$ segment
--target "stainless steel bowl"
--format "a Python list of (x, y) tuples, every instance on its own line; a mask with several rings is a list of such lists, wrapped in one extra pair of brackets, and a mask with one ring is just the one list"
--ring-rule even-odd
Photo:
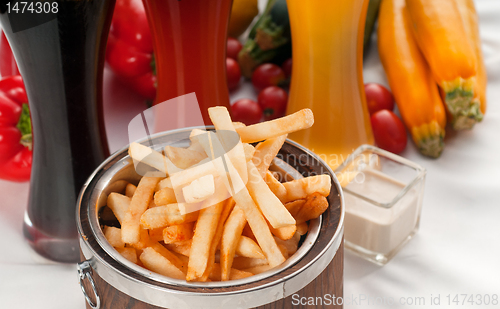
[[(166, 308), (250, 308), (271, 302), (287, 296), (301, 289), (320, 274), (332, 260), (342, 240), (344, 215), (343, 199), (339, 183), (330, 168), (320, 159), (308, 150), (288, 139), (280, 152), (281, 157), (274, 160), (273, 168), (289, 178), (299, 178), (305, 175), (329, 173), (333, 179), (332, 191), (329, 197), (330, 207), (321, 217), (310, 222), (309, 232), (296, 253), (281, 265), (266, 272), (244, 279), (222, 282), (188, 282), (159, 275), (132, 263), (121, 256), (106, 240), (101, 229), (98, 216), (100, 208), (106, 204), (107, 197), (110, 193), (123, 191), (127, 182), (138, 183), (141, 176), (136, 173), (132, 160), (127, 153), (128, 147), (121, 149), (101, 164), (84, 185), (78, 200), (77, 219), (81, 248), (85, 261), (79, 264), (80, 279), (93, 282), (91, 272), (95, 271), (100, 277), (120, 291), (148, 304)], [(189, 133), (194, 128), (186, 128), (153, 135), (150, 139), (143, 141), (146, 146), (152, 142), (156, 146), (174, 145), (180, 147), (189, 147)], [(99, 292), (96, 286), (92, 284), (96, 300), (91, 302), (97, 309), (100, 301)], [(317, 246), (313, 255), (310, 249)], [(92, 300), (86, 295), (88, 301)]]

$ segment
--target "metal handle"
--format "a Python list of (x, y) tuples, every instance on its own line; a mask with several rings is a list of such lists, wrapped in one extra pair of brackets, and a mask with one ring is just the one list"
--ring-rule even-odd
[[(77, 264), (77, 268), (79, 276), (79, 280), (80, 286), (88, 304), (89, 304), (92, 309), (100, 309), (100, 297), (98, 294), (97, 287), (94, 280), (92, 276), (92, 269), (91, 265), (88, 261), (84, 261)], [(92, 300), (87, 293), (83, 283), (86, 278), (92, 287), (93, 293), (95, 297), (95, 304)]]

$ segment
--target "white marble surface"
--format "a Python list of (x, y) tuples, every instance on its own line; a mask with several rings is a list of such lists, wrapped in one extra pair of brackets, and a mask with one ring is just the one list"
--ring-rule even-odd
[[(462, 304), (463, 295), (459, 295), (460, 304), (448, 303), (447, 295), (474, 294), (477, 300), (477, 294), (500, 294), (500, 223), (500, 204), (497, 199), (500, 188), (500, 161), (497, 156), (500, 151), (500, 55), (500, 0), (478, 0), (477, 5), (480, 15), (481, 31), (489, 79), (488, 99), (489, 105), (485, 120), (469, 132), (449, 133), (445, 141), (446, 147), (442, 157), (436, 160), (421, 157), (411, 143), (402, 155), (424, 166), (428, 170), (420, 232), (387, 266), (379, 267), (346, 252), (344, 298), (347, 308), (500, 308), (500, 305), (479, 306), (468, 303)], [(75, 265), (57, 264), (44, 259), (32, 251), (22, 237), (22, 223), (28, 195), (29, 185), (0, 181), (0, 308), (85, 309), (83, 296), (79, 287)], [(106, 71), (105, 82), (105, 92), (106, 124), (111, 150), (115, 151), (127, 144), (127, 123), (145, 107), (137, 96), (122, 87)], [(376, 49), (372, 47), (365, 61), (364, 78), (366, 82), (387, 83)], [(245, 84), (232, 96), (233, 100), (242, 97), (255, 97), (251, 85)], [(430, 299), (440, 296), (440, 305), (431, 305)], [(420, 302), (421, 305), (402, 305), (401, 301)]]

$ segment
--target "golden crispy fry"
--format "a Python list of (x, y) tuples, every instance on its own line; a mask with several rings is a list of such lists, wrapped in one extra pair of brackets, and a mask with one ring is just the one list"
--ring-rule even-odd
[(247, 162), (251, 160), (254, 156), (255, 152), (255, 147), (247, 143), (244, 143), (243, 146), (245, 157), (245, 158)]
[(140, 256), (140, 260), (141, 260), (144, 266), (150, 270), (160, 274), (166, 276), (176, 279), (185, 279), (185, 274), (178, 268), (173, 264), (166, 258), (151, 247), (145, 248)]
[(273, 268), (274, 267), (268, 264), (266, 265), (262, 265), (249, 268), (245, 269), (242, 269), (242, 271), (243, 271), (255, 274), (255, 275), (258, 274), (265, 272)]
[(157, 151), (141, 144), (135, 142), (130, 144), (128, 154), (134, 159), (134, 163), (139, 162), (146, 164), (156, 169), (161, 172), (164, 176), (168, 176), (170, 172), (175, 172), (179, 170), (170, 160)]
[(109, 194), (107, 201), (107, 205), (113, 212), (115, 216), (120, 223), (121, 224), (130, 205), (131, 198), (130, 200), (130, 198), (118, 193), (113, 192)]
[(122, 235), (122, 239), (125, 243), (132, 244), (139, 242), (140, 238), (140, 221), (142, 214), (146, 211), (151, 200), (156, 186), (161, 179), (157, 177), (143, 177), (140, 181), (134, 194), (131, 200), (130, 205), (121, 224)]
[(229, 198), (226, 202), (219, 221), (211, 246), (209, 254), (209, 258), (207, 263), (207, 267), (204, 274), (201, 278), (201, 281), (206, 281), (209, 277), (213, 270), (214, 264), (216, 261), (220, 261), (220, 257), (216, 259), (216, 252), (220, 244), (222, 238), (224, 226), (226, 221), (233, 209), (235, 205), (234, 199)]
[(247, 189), (243, 188), (233, 197), (236, 203), (243, 211), (252, 231), (256, 238), (259, 245), (263, 251), (269, 263), (273, 267), (282, 264), (285, 260), (278, 247), (263, 216), (260, 212), (257, 206), (250, 195)]
[(177, 225), (190, 222), (196, 221), (198, 217), (199, 212), (192, 212), (184, 214), (181, 214), (178, 204), (167, 204), (169, 205), (159, 206), (146, 210), (143, 214), (140, 219), (140, 223), (144, 228), (148, 229), (152, 229), (164, 227), (172, 225)]
[(165, 247), (173, 252), (177, 253), (184, 256), (189, 257), (191, 248), (192, 239), (189, 239), (191, 240), (177, 242), (169, 244), (166, 244)]
[(276, 137), (293, 132), (311, 127), (314, 122), (314, 117), (312, 111), (309, 109), (303, 109), (293, 114), (273, 120), (239, 128), (236, 131), (240, 136), (243, 143), (253, 143)]
[(308, 231), (308, 226), (307, 222), (302, 222), (297, 225), (297, 229), (296, 233), (301, 236), (306, 234)]
[(182, 188), (183, 195), (185, 202), (190, 203), (196, 203), (200, 202), (204, 200), (215, 193), (215, 189), (214, 176), (210, 174), (196, 179), (188, 185)]
[(194, 235), (192, 240), (188, 270), (186, 278), (187, 281), (192, 281), (202, 277), (207, 266), (210, 248), (215, 232), (225, 202), (222, 202), (200, 210), (200, 213), (197, 221)]
[(292, 238), (295, 233), (297, 229), (297, 227), (295, 224), (293, 225), (288, 226), (276, 229), (271, 226), (268, 222), (271, 233), (275, 236), (283, 240), (286, 240)]
[(276, 156), (283, 145), (287, 137), (287, 133), (283, 135), (268, 139), (258, 144), (255, 149), (255, 153), (252, 159), (252, 161), (258, 170), (261, 176), (264, 177), (268, 170), (271, 163)]
[(289, 226), (295, 224), (295, 220), (281, 202), (272, 192), (262, 178), (254, 164), (251, 162), (247, 162), (249, 179), (247, 184), (248, 190), (251, 196), (258, 206), (263, 215), (274, 228), (279, 228)]
[(240, 122), (234, 122), (232, 123), (234, 128), (237, 129), (242, 128), (247, 126), (244, 123)]
[(129, 182), (126, 186), (125, 191), (125, 196), (129, 197), (130, 198), (132, 197), (136, 189), (136, 186), (130, 183)]
[[(209, 161), (204, 163), (196, 165), (192, 167), (182, 171), (172, 174), (170, 178), (171, 183), (170, 187), (180, 188), (188, 184), (197, 179), (210, 174), (216, 176), (217, 172), (215, 167), (212, 161)], [(163, 181), (167, 182), (166, 180)]]
[(329, 175), (323, 174), (325, 175), (317, 175), (290, 181), (283, 184), (287, 191), (287, 196), (284, 202), (287, 202), (305, 198), (309, 195), (313, 193), (317, 192), (324, 196), (328, 196), (330, 192), (331, 186), (331, 179)]
[(151, 240), (151, 241), (156, 242), (154, 241), (158, 242), (163, 241), (163, 227), (159, 227), (161, 228), (157, 228), (148, 230), (149, 236)]
[(285, 188), (282, 183), (277, 180), (274, 176), (272, 172), (268, 171), (267, 171), (264, 177), (264, 179), (269, 188), (280, 201), (283, 202), (286, 198), (287, 192)]
[(193, 234), (194, 222), (188, 222), (190, 223), (186, 223), (178, 225), (172, 225), (167, 227), (163, 229), (163, 240), (165, 244), (167, 244), (175, 242), (188, 240), (192, 238)]
[(128, 260), (133, 263), (137, 263), (138, 262), (136, 249), (135, 249), (131, 247), (126, 247), (128, 248), (115, 248), (120, 254)]
[(287, 247), (283, 244), (278, 243), (278, 242), (277, 240), (278, 246), (278, 247), (285, 258), (286, 259), (290, 258), (289, 257), (289, 255)]
[(307, 197), (306, 202), (301, 208), (297, 214), (297, 222), (300, 223), (305, 222), (318, 217), (328, 208), (328, 200), (321, 194), (316, 192), (312, 194)]
[(241, 257), (237, 256), (238, 257), (234, 257), (232, 267), (238, 269), (243, 269), (264, 265), (268, 265), (268, 261), (265, 259), (258, 259), (245, 257)]
[[(246, 278), (255, 275), (252, 273), (232, 268), (230, 271), (229, 279), (227, 280), (234, 280)], [(212, 271), (210, 274), (209, 279), (213, 281), (221, 281), (221, 269), (220, 264), (216, 263), (214, 263), (214, 268), (213, 266)]]
[(164, 149), (166, 155), (172, 162), (177, 167), (182, 169), (186, 169), (198, 163), (207, 157), (206, 154), (197, 151), (184, 148), (175, 147), (171, 146), (166, 146)]
[(237, 245), (236, 250), (236, 255), (251, 258), (261, 259), (265, 259), (265, 255), (263, 253), (261, 249), (255, 241), (247, 237), (243, 236), (241, 236)]
[(186, 260), (179, 258), (177, 255), (170, 251), (168, 249), (158, 242), (151, 242), (150, 247), (167, 259), (175, 266), (185, 274), (186, 274), (187, 270), (187, 264)]
[(121, 238), (121, 229), (119, 228), (109, 226), (105, 226), (104, 229), (104, 234), (109, 243), (115, 248), (123, 248), (125, 245)]
[(157, 206), (159, 206), (176, 203), (177, 202), (174, 190), (173, 189), (168, 187), (164, 187), (158, 191), (154, 194), (154, 201)]
[(235, 206), (225, 224), (222, 236), (221, 246), (220, 250), (221, 276), (221, 280), (225, 281), (229, 280), (232, 261), (234, 257), (242, 231), (247, 222), (245, 216), (244, 212), (237, 206)]
[(306, 200), (304, 199), (299, 199), (301, 200), (297, 200), (290, 202), (286, 203), (285, 206), (292, 216), (295, 218), (297, 214), (304, 204), (305, 204)]
[(283, 246), (286, 250), (290, 256), (294, 254), (297, 250), (299, 241), (300, 241), (300, 235), (296, 234), (290, 239), (288, 240), (282, 240), (276, 237), (275, 238), (275, 239), (279, 246)]
[(145, 248), (151, 245), (152, 241), (150, 237), (149, 238), (149, 234), (148, 230), (141, 227), (139, 233), (139, 241), (130, 245), (133, 247), (140, 253)]
[(209, 116), (217, 131), (217, 135), (228, 156), (244, 183), (248, 180), (246, 175), (247, 171), (245, 162), (246, 162), (243, 144), (240, 139), (234, 147), (232, 147), (232, 135), (227, 133), (236, 132), (234, 127), (227, 108), (218, 106), (220, 107), (212, 107), (208, 109)]

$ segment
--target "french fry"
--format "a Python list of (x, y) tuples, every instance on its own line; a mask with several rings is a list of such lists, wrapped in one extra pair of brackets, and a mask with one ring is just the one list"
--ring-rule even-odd
[(171, 184), (172, 187), (179, 188), (190, 183), (195, 180), (204, 176), (211, 174), (215, 176), (217, 175), (216, 169), (212, 161), (210, 161), (205, 163), (197, 165), (182, 171), (172, 174), (170, 178)]
[(177, 253), (184, 256), (189, 257), (191, 248), (192, 239), (189, 239), (191, 240), (177, 242), (169, 244), (166, 244), (165, 247), (173, 252)]
[(154, 201), (157, 206), (160, 206), (170, 204), (177, 203), (176, 197), (175, 193), (173, 189), (168, 187), (164, 187), (158, 191), (154, 194)]
[(222, 202), (200, 210), (200, 213), (196, 225), (195, 233), (194, 233), (191, 246), (190, 256), (186, 278), (187, 281), (193, 281), (199, 278), (203, 275), (207, 265), (211, 242), (212, 242), (219, 219), (225, 202)]
[(301, 208), (297, 214), (297, 222), (300, 223), (319, 217), (328, 207), (328, 202), (326, 198), (321, 194), (316, 192), (312, 194), (307, 197), (306, 202)]
[(247, 163), (249, 179), (247, 186), (248, 190), (251, 196), (258, 206), (261, 212), (272, 226), (277, 229), (278, 228), (289, 226), (295, 224), (295, 220), (282, 203), (271, 191), (259, 173), (252, 161)]
[(279, 246), (283, 246), (287, 251), (290, 256), (294, 254), (297, 250), (299, 241), (300, 241), (300, 235), (296, 234), (290, 239), (288, 240), (282, 240), (276, 237), (275, 238), (276, 241)]
[(271, 233), (275, 236), (283, 240), (291, 239), (296, 232), (297, 228), (296, 224), (288, 226), (279, 228), (277, 229), (273, 228), (268, 222)]
[(166, 258), (151, 247), (145, 248), (140, 256), (140, 259), (146, 268), (150, 270), (160, 274), (166, 276), (176, 279), (185, 279), (185, 274), (178, 268), (173, 264)]
[(297, 224), (297, 229), (296, 234), (301, 235), (299, 236), (305, 235), (308, 231), (308, 226), (307, 222), (304, 222)]
[[(234, 280), (246, 278), (254, 275), (253, 273), (240, 270), (232, 268), (230, 271), (230, 275), (228, 280)], [(221, 269), (220, 264), (216, 263), (214, 263), (214, 268), (213, 266), (212, 271), (210, 274), (209, 279), (213, 281), (221, 281)]]
[(194, 222), (188, 222), (190, 223), (186, 223), (177, 225), (172, 225), (167, 227), (163, 229), (163, 240), (165, 244), (167, 244), (175, 242), (188, 240), (192, 238), (193, 234)]
[(290, 258), (289, 257), (289, 254), (286, 246), (277, 242), (278, 246), (278, 247), (285, 258), (286, 259)]
[(255, 152), (255, 147), (247, 143), (244, 143), (243, 146), (245, 157), (245, 158), (247, 162), (251, 160), (254, 156)]
[(247, 181), (247, 170), (245, 162), (244, 148), (240, 139), (234, 147), (232, 147), (232, 135), (226, 133), (231, 132), (236, 132), (229, 114), (228, 110), (224, 107), (219, 106), (217, 107), (212, 107), (208, 109), (209, 116), (211, 120), (217, 131), (217, 134), (222, 145), (227, 152), (228, 156), (244, 183)]
[(134, 161), (140, 162), (148, 165), (156, 169), (162, 173), (166, 176), (168, 176), (170, 172), (176, 172), (180, 170), (167, 158), (161, 154), (161, 153), (141, 144), (134, 142), (130, 144), (128, 154), (132, 157)]
[(330, 192), (331, 186), (331, 179), (329, 175), (323, 174), (325, 175), (319, 175), (298, 179), (283, 183), (283, 185), (287, 191), (287, 196), (283, 202), (286, 203), (287, 202), (305, 198), (309, 195), (316, 192), (324, 196), (328, 196)]
[(282, 183), (278, 181), (270, 171), (267, 171), (264, 179), (269, 188), (280, 201), (283, 202), (286, 198), (287, 192), (285, 188)]
[(245, 216), (244, 212), (237, 206), (235, 206), (225, 224), (222, 236), (220, 252), (220, 256), (221, 270), (222, 272), (221, 277), (223, 281), (229, 280), (231, 266), (242, 231), (247, 222)]
[(166, 179), (161, 180), (157, 186), (157, 187), (156, 191), (163, 190), (161, 189), (168, 188), (173, 189), (172, 182), (170, 178), (171, 177), (164, 178)]
[(220, 217), (218, 225), (212, 242), (209, 254), (209, 258), (207, 263), (207, 267), (202, 277), (201, 276), (201, 281), (206, 281), (209, 277), (212, 272), (215, 261), (220, 262), (220, 256), (218, 259), (216, 256), (216, 252), (220, 244), (223, 233), (224, 226), (226, 221), (233, 209), (235, 205), (234, 199), (229, 198), (226, 203)]
[(272, 267), (282, 264), (285, 260), (276, 243), (263, 216), (260, 212), (257, 206), (250, 195), (247, 189), (245, 187), (233, 196), (236, 203), (243, 211), (252, 231), (256, 238), (259, 245), (266, 256), (266, 258)]
[(167, 259), (176, 267), (180, 270), (185, 274), (186, 274), (187, 270), (187, 263), (165, 247), (158, 242), (151, 242), (150, 247)]
[(179, 209), (179, 205), (175, 203), (148, 209), (144, 212), (140, 218), (140, 225), (147, 229), (152, 229), (192, 222), (197, 220), (199, 212), (190, 212), (182, 215)]
[(163, 232), (164, 228), (162, 227), (159, 228), (151, 229), (148, 230), (149, 236), (152, 241), (154, 241), (158, 242), (163, 241)]
[(265, 255), (263, 253), (261, 249), (256, 242), (249, 238), (242, 235), (239, 239), (236, 249), (236, 255), (237, 253), (239, 257), (240, 256), (259, 259), (265, 259)]
[(186, 169), (198, 163), (207, 157), (205, 153), (203, 153), (185, 148), (174, 147), (172, 146), (166, 146), (164, 149), (166, 155), (171, 161), (174, 165), (182, 169)]
[(128, 197), (124, 195), (117, 193), (114, 192), (110, 193), (107, 199), (107, 205), (112, 211), (119, 222), (121, 224), (130, 205), (131, 199)]
[(155, 177), (146, 177), (146, 176), (141, 179), (131, 200), (130, 205), (121, 224), (122, 240), (128, 244), (133, 244), (139, 242), (140, 238), (140, 221), (142, 215), (147, 209), (153, 196), (154, 190), (161, 178)]
[(304, 109), (287, 116), (273, 120), (239, 128), (236, 131), (240, 136), (243, 143), (252, 143), (262, 141), (268, 139), (277, 137), (281, 135), (288, 134), (299, 130), (306, 129), (312, 126), (314, 122), (314, 117), (312, 111), (309, 109)]
[(236, 269), (243, 269), (264, 265), (268, 265), (268, 261), (265, 259), (258, 259), (245, 257), (236, 256), (233, 260), (232, 267)]
[(131, 247), (121, 248), (116, 248), (115, 246), (115, 248), (122, 256), (128, 260), (133, 263), (137, 263), (138, 262), (137, 258), (137, 254), (136, 249), (135, 249)]
[(246, 125), (244, 123), (240, 122), (234, 122), (232, 123), (234, 128), (236, 129), (246, 127)]
[(297, 214), (304, 204), (305, 204), (306, 200), (304, 199), (301, 199), (286, 203), (285, 202), (285, 206), (292, 216), (295, 218)]
[(215, 189), (214, 176), (211, 174), (209, 174), (196, 179), (188, 185), (182, 188), (184, 198), (187, 203), (196, 203), (200, 202), (204, 200), (215, 193)]
[(132, 197), (136, 189), (136, 186), (130, 183), (129, 182), (126, 186), (125, 191), (125, 196), (129, 197), (130, 198)]
[(139, 253), (142, 252), (143, 249), (151, 245), (152, 241), (149, 235), (149, 234), (148, 230), (141, 227), (139, 231), (139, 241), (135, 243), (131, 244), (131, 246), (135, 248)]
[(262, 265), (249, 268), (245, 269), (242, 269), (242, 271), (243, 271), (255, 274), (255, 275), (258, 274), (265, 272), (273, 268), (274, 267), (268, 264), (266, 265)]
[(123, 248), (125, 245), (121, 238), (121, 229), (114, 227), (109, 226), (105, 226), (104, 229), (104, 233), (105, 237), (111, 245), (115, 248)]
[(283, 135), (268, 139), (258, 144), (255, 149), (255, 153), (252, 159), (252, 161), (263, 178), (266, 174), (268, 170), (271, 163), (276, 156), (283, 145), (287, 137), (287, 133)]

